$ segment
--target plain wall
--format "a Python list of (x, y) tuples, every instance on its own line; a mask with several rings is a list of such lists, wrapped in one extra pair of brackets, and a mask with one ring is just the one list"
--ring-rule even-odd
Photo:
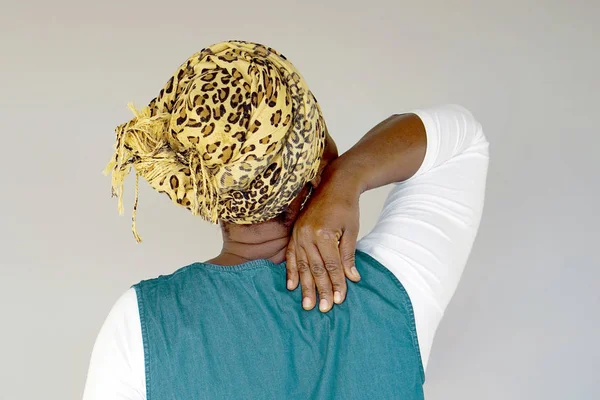
[[(438, 331), (427, 373), (427, 399), (600, 399), (600, 343), (599, 175), (600, 9), (599, 1), (296, 1), (154, 2), (140, 1), (3, 2), (0, 23), (1, 194), (0, 199), (0, 399), (80, 399), (92, 347), (99, 328), (116, 299), (134, 283), (216, 255), (221, 245), (219, 230), (175, 206), (144, 183), (141, 188), (138, 228), (145, 242), (137, 246), (130, 231), (133, 179), (126, 183), (126, 217), (118, 217), (116, 200), (110, 197), (110, 180), (100, 173), (112, 154), (115, 126), (129, 119), (128, 100), (141, 107), (154, 97), (183, 60), (207, 45), (232, 38), (264, 43), (284, 53), (300, 69), (319, 100), (330, 130), (343, 152), (374, 125), (391, 114), (440, 103), (459, 103), (469, 108), (480, 121), (492, 146), (486, 205), (482, 225), (462, 281)], [(389, 187), (365, 194), (361, 200), (362, 235), (372, 228)]]

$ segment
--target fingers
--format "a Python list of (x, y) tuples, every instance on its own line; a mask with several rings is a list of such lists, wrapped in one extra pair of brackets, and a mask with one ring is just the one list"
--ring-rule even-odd
[[(340, 251), (338, 247), (338, 243), (336, 239), (332, 238), (331, 240), (322, 240), (318, 245), (318, 249), (333, 290), (333, 301), (337, 304), (341, 304), (345, 298), (347, 290), (346, 279), (340, 256)], [(317, 281), (317, 287), (319, 285)]]
[(297, 288), (299, 281), (299, 277), (297, 265), (296, 258), (295, 242), (293, 238), (289, 241), (286, 253), (286, 259), (287, 281), (287, 290), (294, 290)]
[(353, 232), (346, 230), (342, 236), (339, 247), (339, 251), (345, 274), (348, 278), (355, 282), (361, 281), (360, 275), (357, 270), (355, 266), (355, 253), (356, 247), (357, 235)]
[(333, 305), (333, 293), (331, 280), (320, 253), (317, 247), (314, 245), (306, 249), (305, 248), (313, 278), (317, 288), (317, 292), (319, 296), (319, 310), (323, 312), (329, 311)]
[(305, 310), (310, 310), (314, 308), (316, 301), (315, 285), (307, 256), (305, 252), (302, 248), (298, 247), (296, 250), (296, 264), (300, 279), (303, 300), (302, 301), (302, 305)]

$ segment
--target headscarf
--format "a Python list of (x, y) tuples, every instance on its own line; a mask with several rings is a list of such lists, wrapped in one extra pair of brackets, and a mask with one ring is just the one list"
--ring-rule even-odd
[(316, 176), (325, 144), (326, 127), (319, 105), (298, 71), (283, 55), (268, 47), (259, 44), (241, 41), (227, 41), (210, 46), (193, 55), (183, 63), (148, 106), (138, 110), (130, 104), (134, 118), (116, 128), (115, 154), (104, 173), (112, 173), (112, 194), (118, 197), (118, 210), (123, 213), (123, 187), (125, 178), (133, 167), (136, 173), (135, 197), (131, 228), (137, 241), (141, 241), (136, 229), (139, 177), (143, 178), (157, 191), (167, 194), (172, 201), (213, 223), (221, 220), (237, 224), (252, 224), (266, 221), (282, 213), (298, 194), (304, 185)]

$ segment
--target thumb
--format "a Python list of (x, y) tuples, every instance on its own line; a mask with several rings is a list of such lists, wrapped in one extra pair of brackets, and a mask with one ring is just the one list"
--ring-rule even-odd
[(357, 233), (351, 232), (353, 231), (346, 230), (342, 236), (339, 248), (340, 252), (340, 256), (344, 269), (346, 276), (350, 279), (355, 282), (359, 281), (361, 279), (360, 275), (357, 270), (355, 264), (355, 254), (357, 237)]
[(289, 242), (287, 247), (286, 254), (286, 261), (287, 281), (286, 285), (288, 290), (294, 290), (298, 287), (299, 276), (297, 266), (295, 243), (293, 237)]

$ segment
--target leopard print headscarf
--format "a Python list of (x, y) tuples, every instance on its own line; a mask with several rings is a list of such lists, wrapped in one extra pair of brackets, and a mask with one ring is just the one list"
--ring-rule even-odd
[(325, 144), (326, 128), (319, 105), (298, 71), (283, 55), (264, 45), (241, 41), (229, 41), (213, 45), (191, 56), (168, 81), (157, 97), (139, 111), (129, 104), (135, 118), (116, 127), (115, 154), (105, 170), (106, 175), (112, 172), (112, 196), (117, 196), (119, 212), (123, 213), (123, 182), (133, 166), (136, 172), (136, 184), (132, 223), (132, 229), (137, 242), (141, 241), (136, 229), (139, 177), (143, 178), (156, 190), (169, 196), (173, 202), (215, 224), (220, 220), (238, 224), (251, 224), (265, 221), (278, 215), (291, 203), (305, 184), (316, 176)]

